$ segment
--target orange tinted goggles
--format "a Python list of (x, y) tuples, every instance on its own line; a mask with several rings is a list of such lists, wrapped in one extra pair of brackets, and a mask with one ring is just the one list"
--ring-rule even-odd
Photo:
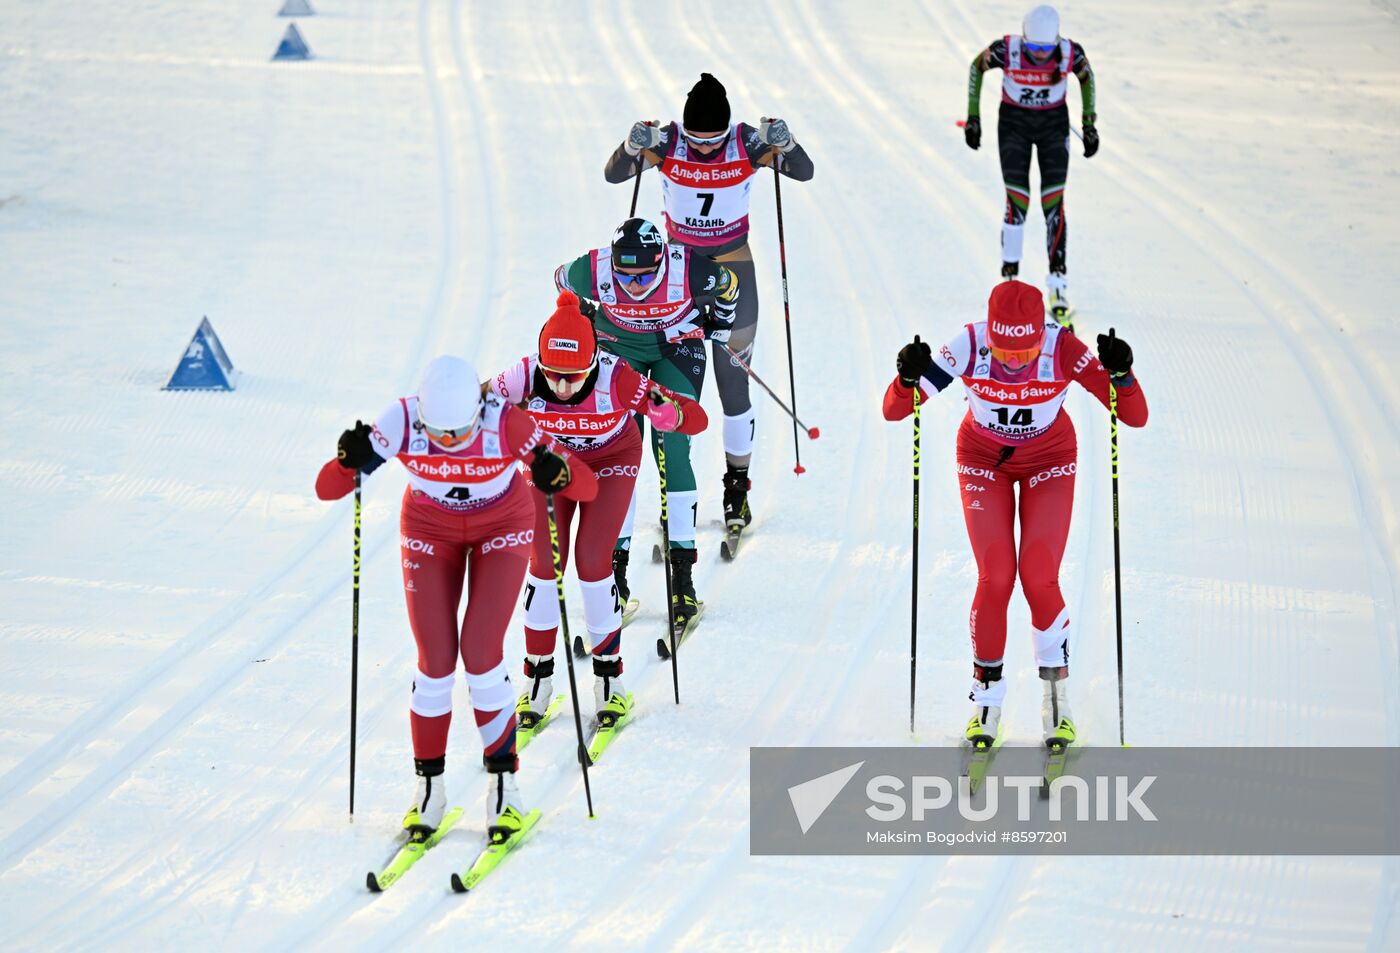
[(993, 358), (1008, 368), (1014, 370), (1018, 370), (1028, 365), (1036, 360), (1042, 351), (1040, 346), (1024, 349), (1012, 350), (991, 346), (989, 350)]
[(478, 430), (477, 422), (473, 421), (471, 425), (464, 429), (448, 430), (442, 430), (422, 424), (423, 429), (431, 439), (441, 446), (450, 448), (469, 442), (474, 438)]
[(539, 369), (548, 381), (556, 383), (582, 384), (593, 371), (593, 366), (577, 371), (567, 371), (553, 369), (540, 364)]

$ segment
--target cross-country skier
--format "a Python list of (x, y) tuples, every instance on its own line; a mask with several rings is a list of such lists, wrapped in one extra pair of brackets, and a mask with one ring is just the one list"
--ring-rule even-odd
[[(419, 658), (409, 713), (418, 791), (403, 823), (410, 833), (432, 832), (441, 823), (446, 803), (443, 776), (458, 655), (464, 666), (488, 775), (487, 826), (507, 835), (519, 830), (527, 810), (517, 785), (515, 697), (503, 657), (504, 635), (526, 572), (535, 526), (534, 493), (516, 464), (527, 461), (535, 485), (574, 501), (594, 499), (599, 487), (590, 467), (549, 438), (528, 414), (484, 392), (473, 366), (457, 356), (440, 356), (428, 364), (416, 394), (395, 401), (370, 425), (359, 422), (340, 436), (337, 457), (324, 464), (316, 483), (317, 496), (327, 500), (341, 498), (353, 490), (355, 473), (369, 474), (395, 456), (409, 472), (401, 507), (400, 536), (405, 598)], [(465, 581), (468, 601), (459, 625), (457, 612)]]
[[(1044, 690), (1042, 712), (1045, 740), (1074, 743), (1075, 730), (1066, 692), (1072, 627), (1057, 577), (1071, 519), (1077, 452), (1074, 426), (1062, 407), (1071, 381), (1076, 381), (1108, 407), (1111, 386), (1116, 388), (1118, 418), (1128, 426), (1142, 427), (1149, 417), (1145, 397), (1132, 372), (1133, 354), (1127, 343), (1113, 335), (1099, 335), (1097, 360), (1082, 341), (1045, 318), (1041, 291), (1013, 279), (996, 286), (989, 299), (987, 320), (970, 323), (936, 353), (917, 337), (897, 354), (897, 376), (884, 394), (885, 419), (900, 420), (912, 413), (913, 386), (922, 381), (940, 392), (961, 377), (970, 404), (956, 439), (957, 474), (967, 530), (978, 568), (978, 582), (970, 615), (973, 650), (972, 716), (965, 730), (968, 744), (991, 744), (997, 733), (1006, 686), (1003, 675), (1007, 607), (1018, 576), (1031, 613), (1035, 653)], [(1052, 718), (1051, 692), (1057, 695), (1059, 721)], [(1019, 485), (1020, 543), (1015, 543)]]
[[(599, 725), (615, 724), (628, 714), (628, 695), (622, 687), (621, 628), (624, 601), (614, 579), (611, 555), (629, 507), (642, 453), (641, 432), (629, 419), (633, 413), (643, 413), (657, 431), (694, 435), (706, 429), (707, 416), (698, 403), (646, 379), (619, 357), (599, 350), (592, 322), (579, 311), (579, 299), (569, 290), (558, 295), (557, 307), (540, 332), (537, 352), (516, 362), (488, 382), (489, 390), (509, 403), (522, 405), (545, 431), (587, 463), (598, 481), (598, 494), (592, 501), (577, 504), (564, 498), (555, 504), (562, 567), (568, 563), (569, 526), (577, 509), (576, 570), (583, 593), (585, 622), (592, 644), (596, 712)], [(516, 707), (520, 726), (528, 729), (539, 723), (553, 697), (554, 646), (560, 621), (544, 495), (537, 492), (534, 548), (525, 589), (526, 678), (530, 680)]]
[(980, 95), (984, 72), (996, 68), (1003, 69), (1002, 96), (998, 120), (998, 146), (1006, 196), (1001, 242), (1004, 277), (1016, 278), (1022, 254), (1024, 226), (1030, 199), (1029, 176), (1032, 148), (1037, 153), (1040, 175), (1041, 205), (1045, 221), (1049, 272), (1047, 284), (1051, 314), (1062, 324), (1070, 326), (1072, 314), (1067, 295), (1066, 258), (1067, 231), (1064, 204), (1071, 133), (1066, 102), (1069, 73), (1079, 78), (1082, 107), (1082, 133), (1085, 159), (1091, 158), (1100, 148), (1096, 124), (1094, 72), (1081, 45), (1059, 34), (1059, 16), (1053, 7), (1042, 5), (1033, 9), (1024, 17), (1021, 36), (1009, 34), (996, 40), (974, 58), (969, 71), (968, 117), (964, 129), (966, 144), (976, 151), (981, 143)]
[[(653, 222), (633, 217), (618, 227), (609, 246), (598, 248), (557, 269), (555, 285), (597, 303), (588, 306), (602, 348), (623, 358), (631, 367), (676, 394), (698, 401), (703, 383), (706, 358), (702, 340), (728, 341), (736, 308), (748, 293), (729, 269), (679, 244), (667, 243)], [(697, 486), (690, 460), (690, 439), (684, 431), (667, 433), (661, 438), (666, 460), (674, 622), (683, 624), (699, 611), (691, 573), (696, 559)], [(630, 592), (626, 577), (635, 513), (635, 498), (628, 510), (614, 554), (614, 572), (623, 602)]]
[[(798, 181), (809, 181), (814, 173), (813, 163), (784, 120), (764, 117), (757, 128), (744, 123), (731, 124), (731, 111), (724, 86), (709, 73), (704, 73), (688, 94), (681, 122), (638, 121), (605, 164), (605, 178), (612, 183), (626, 182), (648, 166), (660, 166), (668, 234), (672, 243), (680, 243), (727, 266), (737, 276), (744, 291), (728, 346), (750, 367), (758, 317), (754, 259), (748, 244), (750, 199), (754, 176), (759, 167), (775, 166), (780, 174)], [(746, 371), (716, 343), (713, 347), (715, 377), (725, 417), (722, 431), (726, 463), (723, 498), (726, 523), (732, 530), (748, 525), (753, 517), (748, 503), (749, 475), (756, 428)]]

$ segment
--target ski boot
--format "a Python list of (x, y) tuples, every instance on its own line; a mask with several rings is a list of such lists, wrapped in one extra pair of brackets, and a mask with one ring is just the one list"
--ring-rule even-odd
[(670, 555), (672, 586), (672, 621), (674, 626), (682, 626), (698, 613), (699, 607), (692, 577), (692, 570), (697, 558), (697, 552), (693, 549), (672, 548)]
[(1074, 743), (1076, 739), (1076, 731), (1067, 695), (1067, 667), (1042, 667), (1038, 670), (1043, 683), (1042, 720), (1044, 742), (1047, 747), (1065, 747)]
[(445, 785), (443, 777), (445, 762), (445, 757), (429, 760), (415, 759), (415, 769), (417, 776), (417, 789), (414, 801), (404, 817), (402, 826), (412, 837), (425, 838), (433, 833), (441, 825), (445, 809)]
[(628, 586), (626, 575), (629, 559), (629, 550), (618, 548), (613, 551), (612, 560), (614, 576), (614, 580), (618, 590), (618, 595), (622, 604), (625, 606), (630, 596), (630, 590)]
[(1005, 261), (1002, 263), (1001, 274), (1002, 278), (1008, 280), (1017, 278), (1019, 270), (1019, 262)]
[(631, 702), (620, 678), (621, 664), (620, 656), (593, 657), (593, 667), (595, 678), (594, 690), (596, 719), (599, 727), (611, 727), (624, 719), (630, 710)]
[(514, 767), (516, 760), (514, 755), (506, 755), (500, 758), (485, 758), (488, 775), (488, 782), (486, 802), (487, 834), (491, 844), (503, 843), (522, 829), (528, 810), (518, 787)]
[(1067, 280), (1064, 272), (1051, 272), (1047, 281), (1047, 297), (1049, 313), (1054, 320), (1072, 334), (1074, 333), (1073, 317), (1074, 311), (1067, 298)]
[(1001, 706), (987, 706), (975, 705), (965, 730), (964, 740), (966, 745), (973, 748), (991, 748), (994, 744), (998, 733), (1001, 714)]
[(520, 695), (516, 707), (517, 723), (521, 729), (532, 729), (540, 723), (553, 698), (552, 685), (552, 676), (554, 672), (554, 660), (552, 656), (534, 655), (527, 655), (524, 661), (524, 674), (530, 681), (528, 690)]
[(736, 466), (728, 463), (726, 473), (722, 479), (723, 485), (723, 503), (727, 533), (734, 534), (751, 523), (752, 517), (746, 494), (751, 487), (751, 482), (748, 477), (748, 466)]

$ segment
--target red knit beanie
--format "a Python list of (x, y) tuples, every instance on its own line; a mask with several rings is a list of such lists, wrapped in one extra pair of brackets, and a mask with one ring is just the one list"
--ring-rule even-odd
[(563, 371), (579, 371), (591, 368), (596, 360), (596, 338), (592, 324), (580, 311), (578, 298), (573, 292), (565, 290), (558, 296), (556, 310), (541, 330), (538, 343), (539, 362), (547, 368)]
[(991, 346), (1009, 351), (1021, 351), (1041, 347), (1045, 324), (1044, 303), (1041, 293), (1035, 286), (1016, 280), (1009, 280), (997, 284), (991, 293), (988, 304), (988, 342)]

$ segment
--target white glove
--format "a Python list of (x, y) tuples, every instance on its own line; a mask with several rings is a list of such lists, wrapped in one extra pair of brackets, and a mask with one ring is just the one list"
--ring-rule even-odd
[(644, 149), (655, 148), (661, 144), (661, 128), (658, 120), (649, 121), (637, 121), (631, 128), (627, 140), (624, 144), (624, 148), (628, 155), (636, 157)]
[(790, 152), (796, 144), (786, 122), (781, 119), (764, 117), (760, 119), (759, 134), (760, 139), (767, 144), (775, 147), (784, 153)]

